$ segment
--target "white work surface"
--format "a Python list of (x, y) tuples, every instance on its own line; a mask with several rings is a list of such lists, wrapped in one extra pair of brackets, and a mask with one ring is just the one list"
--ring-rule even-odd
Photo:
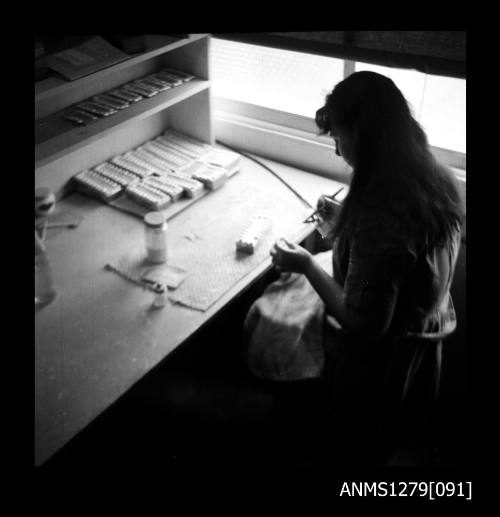
[[(74, 194), (59, 203), (58, 210), (77, 212), (84, 217), (78, 228), (50, 233), (47, 245), (58, 293), (56, 300), (35, 312), (35, 464), (40, 465), (114, 402), (170, 353), (204, 325), (241, 292), (272, 266), (267, 252), (262, 261), (238, 281), (204, 312), (168, 302), (164, 309), (151, 309), (154, 294), (130, 283), (103, 268), (106, 263), (113, 262), (133, 250), (140, 250), (144, 245), (144, 225), (140, 219), (79, 194)], [(310, 210), (288, 189), (267, 171), (249, 159), (242, 157), (240, 171), (227, 181), (225, 185), (194, 203), (169, 221), (168, 238), (174, 256), (176, 243), (196, 232), (205, 221), (213, 222), (213, 233), (204, 235), (208, 257), (223, 242), (227, 243), (227, 234), (222, 235), (217, 223), (227, 232), (229, 218), (235, 242), (254, 214), (260, 214), (271, 198), (274, 214), (273, 231), (299, 242), (314, 230), (312, 225), (301, 223)], [(335, 181), (262, 159), (285, 179), (314, 206), (320, 194), (333, 194), (341, 185)]]

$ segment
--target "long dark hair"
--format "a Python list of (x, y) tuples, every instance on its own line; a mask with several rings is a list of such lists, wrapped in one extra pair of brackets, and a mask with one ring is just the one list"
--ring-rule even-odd
[(454, 176), (447, 168), (437, 162), (430, 150), (425, 133), (413, 116), (403, 95), (391, 79), (373, 72), (364, 71), (354, 73), (338, 84), (326, 98), (325, 104), (316, 114), (316, 123), (322, 134), (330, 133), (333, 127), (339, 127), (354, 136), (352, 153), (353, 171), (349, 192), (344, 201), (333, 232), (333, 237), (353, 228), (362, 216), (369, 211), (380, 213), (398, 204), (405, 209), (397, 214), (413, 232), (425, 231), (427, 239), (434, 245), (441, 245), (452, 236), (463, 220), (462, 204)]

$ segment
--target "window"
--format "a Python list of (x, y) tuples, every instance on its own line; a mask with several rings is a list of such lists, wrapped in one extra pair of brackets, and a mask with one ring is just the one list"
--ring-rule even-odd
[[(323, 105), (326, 96), (336, 84), (353, 71), (370, 70), (378, 72), (391, 78), (401, 90), (407, 100), (414, 115), (426, 132), (433, 151), (443, 162), (453, 167), (465, 170), (466, 137), (465, 132), (466, 80), (428, 75), (414, 70), (393, 68), (224, 40), (211, 38), (212, 92), (214, 97), (216, 135), (221, 134), (242, 149), (262, 155), (276, 147), (281, 148), (280, 155), (267, 155), (272, 159), (286, 158), (294, 155), (289, 164), (302, 168), (312, 163), (312, 171), (345, 177), (347, 169), (339, 163), (332, 163), (331, 142), (325, 137), (318, 137), (314, 119), (315, 111)], [(291, 146), (300, 146), (300, 153)], [(306, 150), (308, 140), (311, 151)], [(238, 142), (239, 134), (245, 134)], [(281, 141), (277, 135), (282, 132)], [(255, 130), (252, 134), (251, 125)]]
[(330, 92), (334, 84), (342, 80), (344, 73), (344, 60), (235, 42), (212, 38), (212, 55), (213, 95), (279, 110), (290, 113), (313, 118), (317, 109), (323, 105), (326, 94)]
[(409, 103), (415, 117), (425, 130), (431, 145), (445, 149), (466, 154), (466, 80), (425, 74), (412, 70), (398, 69), (362, 63), (355, 63), (355, 71), (367, 70), (377, 72), (391, 78), (401, 91)]
[(427, 133), (431, 144), (439, 147), (456, 151), (466, 154), (466, 81), (459, 79), (426, 75), (427, 84), (423, 96), (422, 110), (420, 116), (420, 121)]

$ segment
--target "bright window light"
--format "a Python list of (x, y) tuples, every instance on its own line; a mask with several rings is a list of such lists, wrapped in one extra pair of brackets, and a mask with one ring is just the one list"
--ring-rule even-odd
[(212, 88), (213, 95), (267, 107), (277, 110), (313, 118), (316, 112), (324, 103), (325, 97), (343, 77), (344, 60), (260, 46), (212, 38), (211, 62)]
[[(344, 60), (213, 38), (211, 42), (211, 62), (212, 92), (214, 96), (221, 97), (310, 118), (314, 118), (317, 109), (324, 104), (325, 97), (344, 76)], [(420, 122), (426, 132), (431, 146), (466, 154), (466, 80), (430, 75), (413, 70), (393, 68), (357, 62), (354, 70), (371, 70), (390, 77), (401, 90), (408, 102), (415, 118)]]
[(422, 107), (420, 122), (426, 131), (431, 144), (443, 148), (466, 153), (466, 81), (461, 79), (428, 75)]

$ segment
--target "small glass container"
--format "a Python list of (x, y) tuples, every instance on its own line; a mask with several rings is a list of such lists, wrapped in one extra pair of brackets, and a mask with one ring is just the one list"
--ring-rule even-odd
[(167, 224), (165, 216), (162, 212), (149, 212), (144, 216), (145, 226), (145, 234), (147, 255), (150, 262), (157, 264), (163, 263), (167, 261)]
[(44, 249), (35, 253), (35, 306), (48, 304), (56, 298), (57, 294), (54, 284), (51, 266), (46, 250)]
[(153, 303), (153, 307), (156, 308), (161, 308), (165, 306), (167, 298), (166, 295), (166, 290), (164, 286), (158, 288), (155, 292), (155, 297)]

